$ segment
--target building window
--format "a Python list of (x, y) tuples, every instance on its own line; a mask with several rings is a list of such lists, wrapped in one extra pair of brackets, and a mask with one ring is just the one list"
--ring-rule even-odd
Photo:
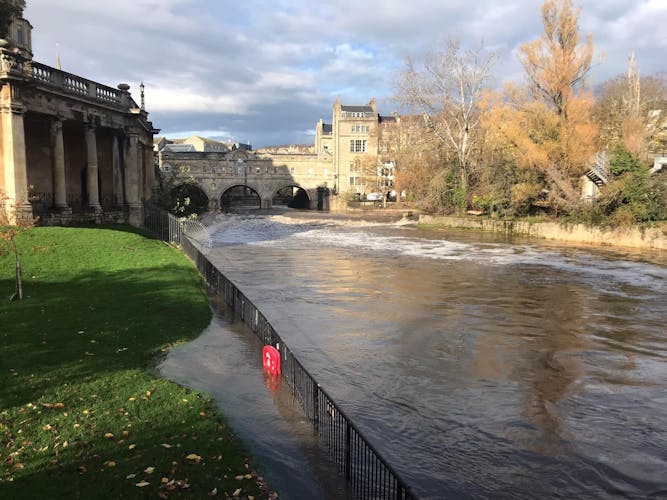
[(20, 47), (24, 45), (24, 39), (23, 28), (21, 24), (17, 24), (17, 43)]
[(351, 129), (352, 133), (367, 133), (371, 130), (369, 125), (355, 124), (351, 126)]
[(295, 167), (290, 167), (290, 173), (293, 174), (295, 173)]
[(357, 153), (363, 153), (367, 151), (367, 140), (355, 139), (351, 140), (350, 141), (350, 152)]
[(361, 186), (362, 184), (362, 177), (360, 176), (349, 176), (350, 186)]

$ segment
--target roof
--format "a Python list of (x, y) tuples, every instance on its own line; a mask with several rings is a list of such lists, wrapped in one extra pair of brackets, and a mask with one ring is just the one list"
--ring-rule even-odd
[(168, 144), (164, 146), (163, 151), (174, 152), (195, 152), (196, 150), (194, 146), (190, 144)]
[(395, 123), (398, 121), (396, 116), (379, 116), (379, 121), (383, 123), (385, 122), (390, 123), (392, 122)]
[(373, 113), (374, 111), (372, 107), (367, 105), (363, 106), (350, 106), (342, 105), (341, 108), (342, 111), (353, 112), (369, 112)]

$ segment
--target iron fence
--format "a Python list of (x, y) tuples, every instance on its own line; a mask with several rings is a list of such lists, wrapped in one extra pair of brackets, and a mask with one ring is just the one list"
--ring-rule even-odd
[[(417, 498), (400, 476), (386, 461), (351, 420), (299, 361), (262, 313), (236, 286), (215, 267), (201, 251), (201, 245), (180, 233), (178, 241), (185, 254), (191, 259), (209, 287), (223, 298), (225, 302), (265, 345), (272, 345), (279, 350), (281, 357), (281, 376), (301, 406), (305, 416), (315, 428), (321, 445), (336, 464), (339, 471), (356, 497), (365, 500), (377, 499), (408, 500)], [(171, 226), (174, 222), (163, 213), (161, 221), (147, 217), (147, 228), (162, 238), (166, 235), (174, 243), (171, 232), (164, 229), (165, 225)]]
[(163, 240), (175, 245), (181, 245), (185, 235), (198, 244), (200, 250), (212, 247), (212, 240), (209, 230), (200, 220), (184, 218), (179, 218), (160, 208), (150, 205), (145, 205), (144, 210), (144, 226), (151, 232)]

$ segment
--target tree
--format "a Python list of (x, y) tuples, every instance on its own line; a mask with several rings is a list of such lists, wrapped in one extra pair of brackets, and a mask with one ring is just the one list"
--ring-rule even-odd
[(25, 7), (25, 0), (0, 0), (0, 38), (5, 38), (8, 34), (10, 25), (13, 19), (13, 18), (21, 16)]
[(546, 0), (542, 7), (543, 35), (538, 39), (521, 45), (519, 57), (528, 78), (527, 88), (508, 86), (503, 97), (489, 100), (488, 104), (493, 111), (487, 123), (487, 129), (500, 136), (505, 145), (513, 150), (515, 160), (519, 166), (537, 171), (543, 179), (552, 207), (569, 210), (577, 206), (580, 200), (579, 179), (588, 168), (595, 151), (597, 128), (591, 118), (593, 96), (584, 89), (585, 78), (590, 69), (593, 52), (592, 40), (589, 36), (584, 44), (580, 43), (578, 28), (579, 9), (574, 9), (571, 0)]
[(15, 268), (15, 288), (14, 293), (10, 296), (10, 300), (22, 300), (23, 296), (21, 257), (17, 237), (34, 226), (36, 221), (33, 219), (20, 219), (13, 222), (9, 215), (8, 199), (1, 190), (0, 193), (0, 255), (8, 252), (14, 254)]
[(653, 148), (659, 149), (663, 146), (660, 135), (667, 108), (667, 77), (661, 74), (640, 77), (632, 55), (629, 59), (627, 74), (620, 75), (604, 83), (599, 92), (599, 96), (593, 111), (593, 116), (600, 129), (599, 148), (612, 150), (618, 142), (623, 142), (626, 148), (632, 152), (640, 155)]
[(467, 199), (470, 179), (476, 164), (475, 154), (480, 148), (480, 143), (483, 139), (480, 123), (481, 115), (478, 105), (484, 90), (490, 79), (490, 72), (494, 59), (494, 54), (487, 51), (482, 47), (463, 51), (457, 41), (449, 40), (445, 48), (439, 51), (433, 51), (425, 56), (423, 66), (418, 67), (412, 59), (407, 60), (405, 70), (399, 79), (396, 100), (400, 103), (409, 106), (413, 112), (423, 115), (429, 132), (451, 153), (458, 175), (459, 188)]

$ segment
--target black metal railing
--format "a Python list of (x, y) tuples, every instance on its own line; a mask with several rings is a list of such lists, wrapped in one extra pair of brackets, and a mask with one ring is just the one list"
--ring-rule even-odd
[[(194, 243), (187, 237), (182, 237), (179, 242), (184, 252), (193, 262), (209, 287), (217, 294), (224, 298), (225, 302), (265, 345), (272, 345), (278, 349), (281, 355), (281, 377), (289, 387), (318, 434), (320, 443), (336, 464), (340, 474), (344, 477), (355, 496), (360, 499), (388, 499), (405, 500), (417, 498), (398, 474), (384, 459), (345, 413), (298, 360), (258, 308), (225, 276), (200, 251), (201, 246), (198, 242)], [(146, 228), (167, 241), (169, 220), (166, 212), (153, 209), (146, 219)]]

